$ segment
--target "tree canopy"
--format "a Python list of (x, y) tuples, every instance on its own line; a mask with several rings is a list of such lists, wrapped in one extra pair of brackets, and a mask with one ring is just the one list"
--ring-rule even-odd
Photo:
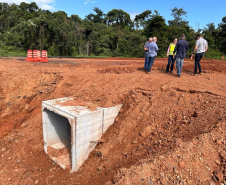
[(35, 2), (29, 3), (22, 2), (20, 5), (3, 3), (0, 3), (0, 45), (2, 50), (25, 51), (32, 49), (47, 50), (50, 55), (55, 56), (76, 56), (80, 55), (103, 56), (144, 57), (143, 46), (149, 37), (158, 37), (158, 43), (159, 48), (158, 57), (166, 57), (166, 50), (175, 37), (179, 37), (183, 32), (186, 36), (186, 40), (189, 42), (190, 50), (194, 47), (197, 33), (202, 33), (204, 38), (208, 41), (209, 45), (208, 57), (216, 57), (226, 53), (226, 16), (222, 18), (221, 22), (217, 27), (212, 23), (207, 24), (202, 30), (194, 30), (186, 19), (188, 13), (181, 8), (171, 8), (173, 19), (166, 22), (165, 18), (159, 14), (157, 10), (147, 10), (136, 16), (134, 20), (131, 19), (130, 14), (120, 9), (114, 9), (105, 13), (97, 7), (94, 8), (92, 13), (89, 14), (83, 19), (76, 14), (69, 16), (63, 11), (51, 12), (47, 10), (41, 10)]

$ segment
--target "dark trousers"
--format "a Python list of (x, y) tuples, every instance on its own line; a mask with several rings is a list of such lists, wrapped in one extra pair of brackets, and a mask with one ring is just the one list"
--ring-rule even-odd
[(200, 61), (204, 54), (205, 53), (196, 53), (195, 58), (195, 65), (194, 74), (197, 74), (197, 68), (199, 68), (199, 72), (201, 73), (202, 72), (201, 68)]
[[(175, 59), (177, 58), (173, 58), (173, 55), (169, 55), (168, 59), (168, 63), (166, 69), (167, 73), (168, 72), (170, 68), (170, 71), (173, 71)], [(170, 66), (171, 64), (171, 68)]]
[(151, 68), (154, 62), (155, 58), (155, 56), (153, 57), (149, 57), (148, 66), (148, 72), (152, 71), (151, 70)]
[(146, 69), (148, 69), (149, 58), (149, 54), (145, 54), (145, 58), (144, 69), (148, 70)]

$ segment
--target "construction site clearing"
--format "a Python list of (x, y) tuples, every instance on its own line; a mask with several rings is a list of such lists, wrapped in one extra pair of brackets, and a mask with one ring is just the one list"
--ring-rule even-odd
[[(166, 58), (156, 58), (150, 75), (143, 70), (144, 59), (130, 58), (75, 59), (55, 58), (49, 59), (49, 63), (40, 63), (26, 62), (24, 58), (0, 58), (0, 185), (36, 184), (45, 185), (59, 184), (72, 185), (109, 185), (113, 184), (126, 185), (152, 185), (159, 184), (166, 185), (170, 184), (191, 185), (218, 185), (226, 184), (226, 60), (200, 60), (203, 71), (202, 75), (192, 76), (194, 68), (194, 60), (185, 59), (181, 78), (176, 77), (176, 66), (173, 73), (164, 73), (167, 62)], [(70, 169), (63, 169), (57, 164), (45, 153), (44, 148), (42, 118), (42, 102), (71, 96), (78, 106), (85, 106), (92, 111), (96, 106), (105, 108), (123, 105), (113, 123), (97, 142), (95, 149), (91, 152), (87, 159), (76, 172), (71, 173)]]

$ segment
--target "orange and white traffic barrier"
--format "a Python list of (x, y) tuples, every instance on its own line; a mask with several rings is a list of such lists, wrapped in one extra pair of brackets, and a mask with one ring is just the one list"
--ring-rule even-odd
[(33, 50), (33, 62), (39, 62), (38, 58), (38, 54), (37, 50)]
[(41, 62), (41, 58), (40, 51), (38, 49), (37, 52), (38, 62)]
[(42, 55), (41, 62), (48, 62), (47, 55), (47, 51), (46, 50), (42, 50)]
[(33, 62), (32, 54), (32, 50), (28, 50), (27, 53), (27, 59), (26, 57), (25, 61), (32, 62)]

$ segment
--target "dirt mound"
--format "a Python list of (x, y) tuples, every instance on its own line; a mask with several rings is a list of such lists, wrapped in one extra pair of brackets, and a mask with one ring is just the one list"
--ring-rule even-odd
[[(137, 164), (128, 169), (123, 168), (119, 170), (117, 175), (113, 177), (113, 183), (120, 184), (165, 184), (221, 184), (225, 182), (225, 159), (221, 156), (225, 156), (225, 147), (226, 138), (224, 137), (225, 131), (225, 122), (217, 124), (217, 127), (213, 128), (210, 133), (204, 133), (197, 137), (187, 142), (183, 141), (180, 139), (175, 140), (176, 149), (174, 151), (165, 153), (161, 155), (149, 156), (145, 159), (140, 160)], [(107, 184), (112, 184), (112, 182), (108, 182)]]
[(99, 70), (96, 71), (101, 74), (112, 73), (120, 74), (125, 73), (131, 73), (136, 71), (140, 69), (132, 68), (124, 68), (120, 67), (118, 68), (111, 68)]
[[(224, 151), (224, 144), (226, 143), (225, 132), (226, 110), (222, 107), (225, 107), (225, 98), (215, 96), (203, 93), (187, 93), (183, 94), (170, 90), (165, 94), (160, 92), (156, 98), (151, 97), (149, 101), (146, 98), (147, 105), (144, 104), (144, 101), (140, 101), (141, 106), (137, 119), (133, 116), (134, 125), (134, 129), (129, 131), (131, 134), (124, 134), (123, 143), (127, 146), (121, 146), (125, 148), (121, 155), (125, 155), (125, 159), (136, 158), (137, 160), (135, 165), (127, 167), (124, 163), (117, 167), (126, 167), (118, 171), (118, 175), (113, 178), (108, 184), (114, 183), (121, 184), (141, 184), (158, 183), (163, 184), (167, 182), (170, 184), (179, 184), (183, 182), (185, 184), (208, 183), (212, 182), (212, 178), (216, 177), (214, 181), (223, 182), (225, 179), (223, 174), (224, 170), (222, 157), (219, 156), (220, 152)], [(171, 103), (165, 100), (171, 97)], [(134, 98), (139, 101), (136, 95)], [(128, 130), (128, 125), (124, 124), (126, 127)], [(198, 173), (201, 169), (202, 173)], [(146, 115), (150, 115), (148, 118)], [(129, 117), (134, 114), (132, 113)]]
[[(167, 62), (167, 59), (158, 59), (154, 64), (151, 74), (145, 74), (143, 70), (139, 70), (143, 67), (143, 60), (140, 59), (134, 62), (128, 59), (131, 67), (112, 65), (116, 61), (108, 61), (99, 59), (69, 60), (64, 59), (64, 63), (58, 65), (50, 63), (40, 64), (23, 62), (12, 59), (6, 61), (1, 59), (0, 78), (0, 132), (2, 138), (0, 144), (0, 179), (2, 184), (90, 184), (94, 185), (105, 184), (194, 184), (223, 183), (226, 179), (225, 168), (226, 136), (225, 138), (226, 106), (226, 75), (224, 70), (220, 73), (212, 69), (219, 61), (202, 61), (202, 65), (206, 72), (201, 75), (195, 77), (191, 75), (194, 64), (189, 60), (184, 64), (185, 68), (180, 79), (173, 74), (163, 72)], [(108, 107), (123, 103), (123, 107), (114, 124), (108, 129), (95, 149), (77, 173), (72, 174), (67, 170), (63, 170), (46, 155), (43, 149), (42, 123), (41, 116), (41, 102), (45, 100), (73, 96), (77, 102), (87, 105), (97, 105), (103, 107)], [(226, 66), (222, 61), (219, 65)], [(69, 64), (74, 62), (80, 65)]]

